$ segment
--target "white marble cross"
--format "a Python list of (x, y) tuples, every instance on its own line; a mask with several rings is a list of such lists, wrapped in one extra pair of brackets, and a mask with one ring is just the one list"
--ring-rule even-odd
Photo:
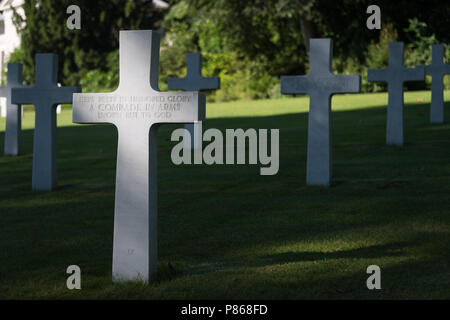
[(424, 81), (424, 66), (419, 66), (413, 69), (404, 67), (403, 63), (404, 57), (404, 44), (401, 42), (391, 42), (389, 45), (389, 58), (388, 67), (383, 69), (369, 69), (367, 75), (367, 80), (373, 82), (378, 81), (380, 82), (388, 82), (388, 101), (387, 116), (386, 141), (388, 145), (394, 145), (403, 146), (403, 109), (404, 105), (403, 88), (403, 83), (407, 81)]
[(5, 118), (6, 118), (6, 114), (7, 112), (6, 113), (7, 108), (6, 103), (7, 105), (7, 99), (3, 97), (0, 97), (0, 117)]
[(431, 65), (425, 66), (425, 73), (432, 76), (431, 94), (430, 119), (430, 123), (435, 124), (440, 124), (444, 122), (443, 82), (443, 78), (445, 74), (450, 74), (450, 64), (446, 64), (443, 62), (444, 50), (444, 46), (441, 44), (432, 45), (432, 61)]
[[(198, 91), (220, 89), (220, 77), (203, 77), (201, 72), (202, 66), (202, 57), (200, 53), (187, 53), (187, 70), (185, 78), (180, 78), (168, 77), (168, 89), (171, 90)], [(190, 140), (186, 136), (184, 140), (186, 144), (184, 148), (201, 149), (202, 141), (202, 122), (198, 122), (193, 124), (185, 124), (185, 128), (190, 135)]]
[(7, 112), (5, 134), (4, 154), (7, 155), (14, 156), (19, 154), (20, 148), (21, 122), (22, 108), (21, 104), (13, 104), (11, 101), (11, 93), (13, 88), (18, 88), (23, 87), (22, 82), (22, 65), (18, 63), (8, 63), (7, 84), (4, 86), (0, 87), (0, 96), (6, 98), (6, 108)]
[(329, 186), (331, 181), (331, 130), (330, 126), (331, 106), (331, 95), (338, 93), (360, 92), (361, 79), (359, 75), (334, 75), (331, 70), (332, 48), (332, 43), (331, 39), (310, 39), (310, 70), (308, 74), (303, 76), (281, 76), (281, 93), (286, 94), (308, 94), (310, 98), (310, 106), (308, 122), (308, 140), (307, 163), (307, 185)]
[(54, 54), (36, 54), (35, 62), (36, 68), (35, 85), (21, 88), (12, 88), (12, 103), (19, 104), (33, 104), (35, 107), (35, 124), (33, 154), (32, 183), (33, 190), (50, 191), (56, 187), (57, 181), (56, 146), (56, 105), (60, 103), (72, 103), (72, 93), (81, 91), (79, 87), (57, 87), (58, 56)]
[(204, 118), (205, 98), (200, 92), (160, 92), (158, 88), (159, 34), (148, 30), (120, 31), (120, 81), (116, 91), (109, 93), (74, 94), (73, 115), (73, 123), (109, 123), (115, 125), (118, 131), (118, 148), (117, 157), (113, 255), (113, 281), (141, 280), (146, 282), (154, 278), (157, 268), (157, 131), (159, 124), (170, 123), (183, 123), (199, 121)]

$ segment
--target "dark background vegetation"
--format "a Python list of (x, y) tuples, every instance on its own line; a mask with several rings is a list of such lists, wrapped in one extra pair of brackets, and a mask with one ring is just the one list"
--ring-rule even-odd
[[(180, 125), (164, 125), (158, 131), (158, 278), (148, 286), (138, 283), (117, 284), (111, 281), (117, 131), (109, 125), (73, 125), (70, 105), (58, 117), (58, 188), (53, 192), (43, 193), (31, 191), (34, 111), (31, 106), (25, 109), (22, 156), (0, 158), (0, 299), (450, 299), (450, 293), (450, 123), (450, 112), (446, 112), (445, 125), (429, 126), (429, 95), (423, 104), (415, 102), (417, 97), (425, 98), (423, 91), (405, 93), (405, 148), (385, 145), (386, 97), (384, 93), (333, 97), (333, 185), (329, 188), (306, 186), (307, 98), (293, 98), (208, 104), (207, 112), (217, 114), (204, 122), (203, 129), (216, 128), (223, 132), (228, 128), (280, 128), (280, 170), (276, 176), (259, 176), (260, 165), (174, 165), (169, 159), (174, 142), (170, 141), (171, 132)], [(81, 268), (81, 290), (68, 290), (66, 268), (74, 263)], [(381, 290), (368, 290), (366, 267), (375, 264), (381, 267)], [(0, 151), (3, 147), (3, 123), (0, 123)], [(230, 109), (240, 110), (241, 115), (227, 116)], [(276, 109), (280, 114), (263, 114)], [(448, 99), (444, 108), (450, 108)]]
[[(339, 1), (325, 0), (168, 0), (169, 9), (156, 9), (150, 0), (63, 0), (59, 1), (39, 0), (39, 7), (35, 6), (36, 0), (25, 0), (26, 24), (22, 24), (18, 16), (17, 23), (22, 26), (22, 47), (14, 53), (11, 60), (22, 62), (25, 66), (25, 79), (29, 84), (34, 81), (33, 55), (38, 52), (54, 52), (60, 55), (60, 79), (65, 84), (81, 84), (85, 91), (110, 90), (118, 84), (118, 41), (119, 29), (151, 29), (160, 31), (163, 35), (160, 68), (161, 89), (166, 89), (167, 76), (182, 76), (185, 71), (185, 52), (200, 51), (204, 57), (204, 75), (219, 75), (222, 80), (222, 89), (209, 95), (210, 99), (219, 101), (276, 97), (280, 96), (279, 75), (302, 74), (308, 71), (308, 45), (310, 37), (329, 37), (333, 39), (334, 55), (333, 68), (335, 72), (348, 73), (360, 73), (363, 77), (363, 91), (377, 91), (385, 89), (378, 84), (366, 83), (366, 68), (382, 68), (387, 62), (388, 42), (397, 40), (406, 42), (405, 64), (410, 67), (430, 62), (431, 56), (430, 45), (434, 43), (449, 43), (450, 34), (449, 29), (450, 6), (447, 1), (403, 0), (396, 1), (348, 0)], [(80, 6), (82, 14), (82, 30), (67, 30), (66, 25), (66, 9), (71, 3)], [(370, 30), (366, 29), (367, 6), (375, 4), (381, 7), (382, 30)], [(447, 46), (446, 58), (450, 58), (450, 51)]]

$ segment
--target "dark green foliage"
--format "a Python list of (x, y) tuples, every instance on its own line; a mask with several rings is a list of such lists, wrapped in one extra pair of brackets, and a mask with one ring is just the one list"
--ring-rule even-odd
[[(24, 64), (24, 80), (29, 83), (34, 83), (34, 54), (39, 53), (57, 53), (59, 57), (59, 80), (64, 84), (77, 84), (83, 75), (90, 70), (97, 69), (104, 71), (108, 70), (107, 58), (109, 53), (118, 48), (119, 29), (153, 29), (158, 28), (162, 17), (162, 12), (154, 8), (151, 0), (100, 0), (96, 1), (88, 0), (25, 0), (24, 9), (26, 20), (25, 26), (21, 31), (22, 49), (23, 53), (13, 55), (13, 59)], [(67, 7), (72, 4), (80, 6), (81, 12), (81, 30), (69, 30), (66, 26), (66, 21), (69, 16), (66, 12)], [(23, 25), (20, 17), (16, 14), (16, 22), (17, 26)], [(39, 6), (35, 7), (38, 1)]]

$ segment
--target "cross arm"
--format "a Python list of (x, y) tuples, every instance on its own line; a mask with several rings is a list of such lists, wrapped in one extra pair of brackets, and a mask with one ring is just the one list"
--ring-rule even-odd
[(8, 63), (8, 67), (7, 80), (8, 84), (15, 85), (22, 85), (22, 64), (18, 63)]
[(424, 74), (427, 75), (432, 75), (432, 71), (433, 67), (432, 65), (419, 65), (416, 67), (423, 67), (424, 69)]
[(139, 95), (121, 94), (120, 92), (83, 94), (75, 93), (73, 99), (73, 123), (111, 123), (120, 126), (125, 123), (135, 123), (136, 126), (142, 123), (185, 123), (199, 121), (203, 120), (205, 116), (205, 96), (198, 92), (179, 92), (175, 93), (167, 92), (157, 92), (153, 91), (150, 95)]
[(203, 78), (200, 83), (200, 90), (212, 90), (219, 89), (220, 87), (220, 78), (218, 77), (209, 77), (207, 78)]
[(187, 87), (188, 79), (187, 81), (186, 77), (183, 78), (169, 77), (167, 81), (169, 91), (170, 90), (188, 90)]
[(444, 71), (445, 74), (450, 74), (450, 64), (445, 64), (443, 65), (442, 66), (442, 67)]
[(450, 64), (444, 64), (443, 66), (442, 64), (443, 73), (446, 74), (450, 74)]
[(31, 86), (16, 88), (12, 88), (11, 99), (13, 104), (35, 104), (39, 101), (45, 100), (54, 105), (62, 103), (72, 103), (72, 94), (76, 92), (81, 92), (81, 87), (64, 87), (44, 88), (38, 87), (35, 85)]
[(307, 94), (308, 88), (306, 79), (307, 81), (307, 76), (281, 76), (281, 93), (284, 94)]
[(206, 90), (212, 90), (220, 88), (220, 78), (218, 77), (201, 78), (195, 79), (182, 78), (168, 77), (168, 89), (171, 90), (197, 91)]

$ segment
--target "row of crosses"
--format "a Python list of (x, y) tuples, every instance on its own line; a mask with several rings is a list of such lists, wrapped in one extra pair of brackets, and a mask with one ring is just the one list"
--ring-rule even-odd
[[(36, 111), (32, 184), (34, 190), (52, 190), (56, 185), (56, 104), (73, 102), (73, 123), (112, 123), (118, 130), (113, 258), (113, 278), (117, 281), (140, 279), (147, 282), (155, 276), (157, 263), (157, 188), (156, 173), (157, 128), (164, 123), (191, 123), (191, 137), (197, 137), (195, 126), (200, 124), (205, 115), (205, 96), (197, 91), (219, 88), (219, 78), (203, 78), (201, 74), (201, 58), (199, 54), (187, 54), (187, 74), (185, 78), (169, 80), (169, 89), (180, 89), (186, 92), (160, 92), (158, 86), (159, 34), (148, 30), (120, 32), (120, 84), (114, 92), (81, 94), (79, 87), (57, 87), (57, 56), (52, 54), (36, 54), (36, 78), (35, 85), (27, 87), (22, 86), (20, 64), (8, 64), (8, 84), (1, 88), (0, 94), (8, 98), (5, 154), (14, 155), (18, 153), (18, 139), (20, 131), (20, 104), (35, 104)], [(332, 44), (331, 39), (310, 39), (310, 72), (303, 76), (281, 76), (281, 92), (285, 94), (308, 94), (310, 98), (308, 133), (307, 184), (329, 186), (331, 179), (331, 132), (330, 128), (331, 96), (337, 93), (360, 92), (361, 80), (359, 75), (335, 75), (331, 72)], [(429, 67), (420, 66), (414, 69), (406, 69), (403, 65), (403, 44), (398, 42), (389, 44), (389, 65), (386, 69), (368, 71), (368, 81), (387, 81), (389, 93), (387, 131), (387, 144), (403, 145), (403, 82), (408, 81), (419, 81), (424, 79), (425, 71), (433, 76), (431, 122), (443, 122), (442, 77), (450, 72), (450, 67), (443, 64), (443, 51), (440, 45), (433, 46), (433, 62)], [(137, 97), (143, 97), (151, 101), (167, 101), (175, 97), (184, 104), (168, 118), (147, 117), (143, 116), (107, 118), (100, 117), (99, 104), (103, 101), (124, 101)]]
[[(351, 93), (360, 92), (360, 75), (335, 75), (331, 73), (332, 43), (331, 39), (310, 39), (310, 72), (304, 76), (281, 76), (281, 92), (285, 94), (308, 94), (310, 98), (310, 108), (308, 122), (307, 182), (308, 185), (314, 185), (329, 186), (331, 181), (331, 132), (330, 128), (331, 96), (337, 93)], [(450, 65), (444, 64), (443, 59), (443, 45), (432, 45), (432, 64), (428, 66), (418, 66), (412, 69), (404, 67), (404, 46), (402, 42), (390, 42), (389, 47), (389, 58), (388, 67), (383, 69), (369, 69), (367, 76), (368, 81), (379, 81), (388, 83), (388, 98), (386, 136), (387, 145), (403, 146), (403, 84), (407, 81), (423, 81), (425, 77), (425, 71), (433, 77), (432, 86), (432, 96), (430, 116), (431, 123), (443, 123), (443, 76), (450, 73)]]

